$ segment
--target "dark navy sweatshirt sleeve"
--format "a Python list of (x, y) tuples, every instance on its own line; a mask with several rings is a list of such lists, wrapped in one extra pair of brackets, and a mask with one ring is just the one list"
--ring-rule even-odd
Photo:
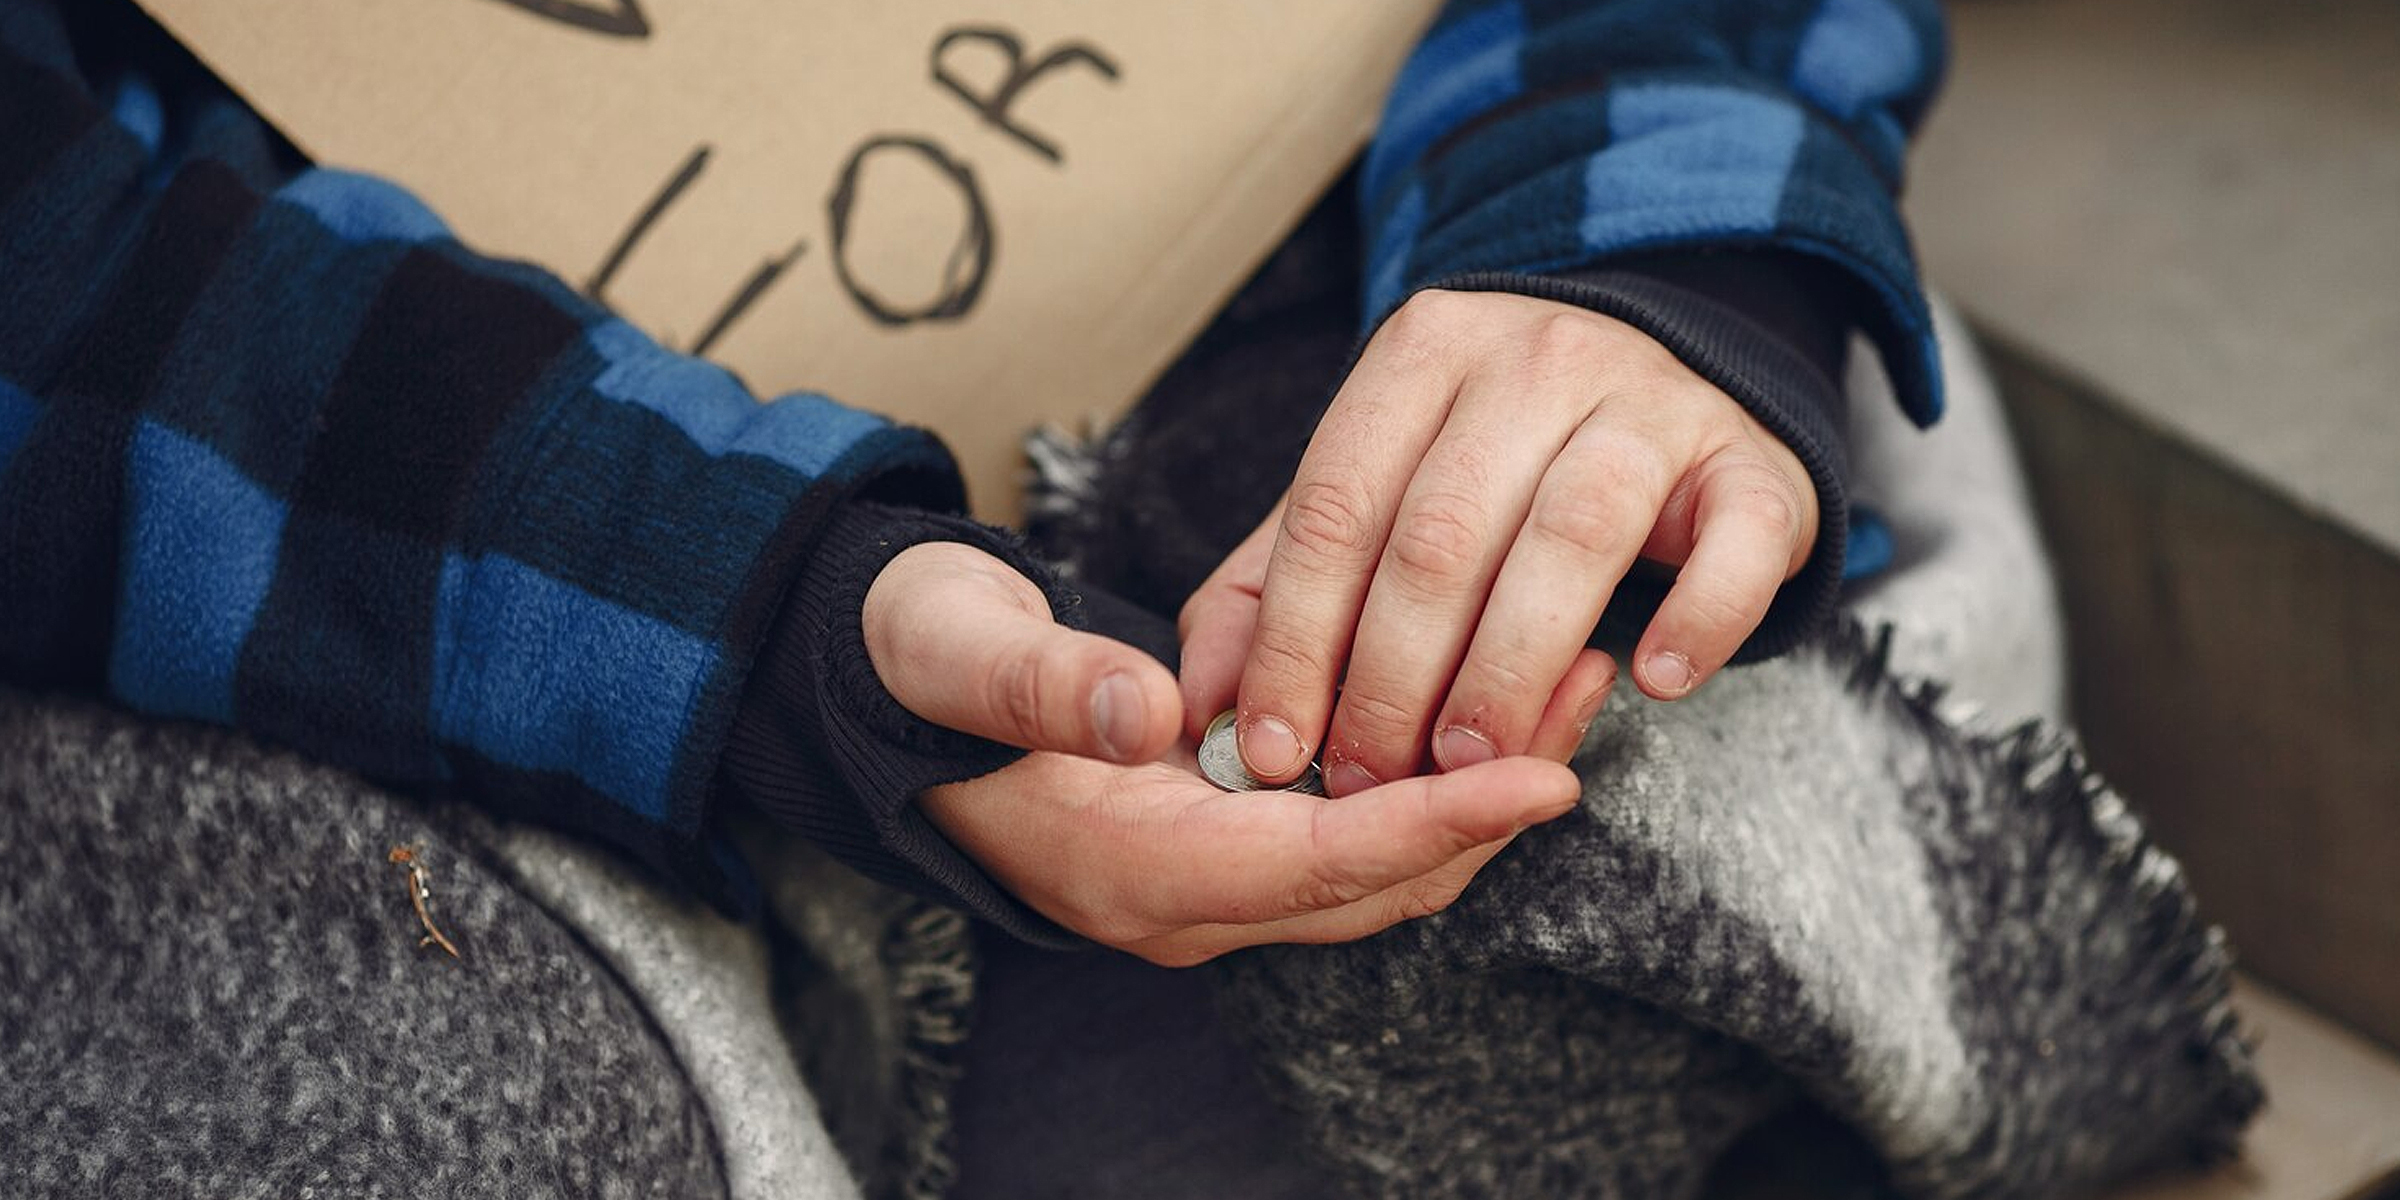
[(723, 776), (730, 795), (807, 837), (862, 874), (885, 884), (969, 911), (1022, 940), (1059, 949), (1087, 944), (1016, 899), (935, 829), (914, 802), (926, 789), (987, 774), (1021, 757), (1021, 751), (925, 722), (902, 707), (882, 685), (864, 648), (861, 620), (866, 592), (883, 566), (904, 549), (929, 540), (967, 544), (1008, 563), (1043, 587), (1051, 612), (1063, 624), (1127, 640), (1173, 666), (1173, 631), (1162, 622), (1098, 595), (1072, 591), (1030, 553), (1018, 537), (950, 514), (861, 503), (849, 506), (834, 522), (767, 642), (725, 756)]
[[(51, 0), (0, 0), (0, 674), (25, 683), (94, 689), (150, 713), (238, 725), (387, 783), (447, 794), (598, 837), (725, 903), (740, 903), (745, 877), (707, 832), (722, 759), (762, 646), (813, 567), (819, 591), (844, 588), (845, 555), (817, 562), (830, 532), (865, 500), (953, 513), (963, 504), (955, 465), (933, 437), (808, 394), (760, 403), (728, 372), (668, 351), (542, 271), (473, 254), (409, 194), (381, 180), (309, 166), (126, 5), (113, 25)], [(143, 37), (158, 39), (161, 62), (138, 61)], [(979, 765), (1011, 756), (978, 746)]]

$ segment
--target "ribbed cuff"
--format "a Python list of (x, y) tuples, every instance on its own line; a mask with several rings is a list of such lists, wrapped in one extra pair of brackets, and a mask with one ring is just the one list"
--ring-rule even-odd
[(1061, 948), (1086, 944), (1012, 896), (929, 823), (914, 801), (927, 788), (980, 777), (1017, 761), (1025, 751), (929, 723), (897, 703), (876, 674), (865, 648), (861, 618), (865, 596), (877, 575), (899, 552), (924, 541), (958, 541), (996, 556), (1041, 586), (1062, 623), (1083, 628), (1085, 607), (1016, 538), (963, 517), (852, 500), (829, 520), (764, 647), (750, 680), (719, 770), (725, 792), (804, 836), (871, 879), (962, 909), (1030, 943)]
[[(1829, 368), (1799, 346), (1823, 347), (1823, 337), (1779, 335), (1768, 322), (1791, 329), (1790, 306), (1761, 321), (1736, 306), (1740, 290), (1721, 269), (1706, 291), (1639, 270), (1607, 267), (1546, 276), (1508, 272), (1478, 272), (1445, 277), (1426, 286), (1453, 290), (1509, 292), (1570, 303), (1620, 320), (1646, 331), (1697, 373), (1727, 393), (1792, 450), (1810, 476), (1819, 506), (1818, 534), (1810, 556), (1798, 574), (1784, 583), (1759, 626), (1732, 657), (1735, 663), (1758, 661), (1784, 653), (1824, 626), (1839, 599), (1847, 537), (1846, 399), (1837, 383), (1838, 362)], [(1629, 644), (1648, 626), (1672, 580), (1637, 570), (1616, 591), (1593, 638), (1596, 643)]]

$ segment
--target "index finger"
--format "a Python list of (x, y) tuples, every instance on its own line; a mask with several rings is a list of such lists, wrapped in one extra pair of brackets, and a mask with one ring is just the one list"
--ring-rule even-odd
[(1198, 739), (1218, 714), (1234, 704), (1253, 637), (1275, 529), (1280, 525), (1283, 506), (1280, 500), (1256, 529), (1226, 557), (1185, 603), (1177, 619), (1182, 652), (1179, 670), (1187, 733)]
[(1372, 579), (1408, 483), (1444, 423), (1458, 390), (1458, 373), (1438, 349), (1429, 320), (1404, 306), (1375, 336), (1341, 386), (1306, 451), (1282, 506), (1238, 694), (1239, 745), (1246, 767), (1261, 780), (1284, 782), (1295, 777), (1321, 744), (1333, 708), (1333, 695)]

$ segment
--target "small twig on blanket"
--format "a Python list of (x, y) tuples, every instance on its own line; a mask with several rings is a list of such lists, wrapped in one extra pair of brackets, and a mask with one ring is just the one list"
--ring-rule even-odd
[(404, 868), (408, 874), (410, 900), (425, 932), (418, 942), (419, 946), (437, 945), (455, 959), (462, 958), (458, 949), (436, 926), (429, 912), (430, 891), (426, 884), (428, 874), (418, 860), (418, 850), (412, 846), (393, 846), (386, 861)]

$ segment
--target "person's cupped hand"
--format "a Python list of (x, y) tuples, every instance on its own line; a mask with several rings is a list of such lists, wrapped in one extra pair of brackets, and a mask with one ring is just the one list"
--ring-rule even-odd
[(1288, 781), (1319, 751), (1332, 794), (1359, 795), (1430, 768), (1457, 772), (1515, 754), (1566, 760), (1599, 710), (1617, 667), (1586, 644), (1615, 588), (1640, 558), (1677, 568), (1675, 582), (1634, 649), (1634, 679), (1654, 699), (1684, 697), (1730, 660), (1813, 549), (1818, 518), (1815, 490), (1797, 456), (1737, 403), (1636, 327), (1572, 305), (1511, 294), (1428, 290), (1415, 295), (1378, 329), (1327, 410), (1282, 501), (1196, 592), (1182, 612), (1184, 712), (1191, 731), (1233, 706), (1245, 765), (1262, 780)]
[(1129, 645), (1057, 625), (1039, 588), (998, 560), (965, 545), (935, 542), (909, 548), (884, 568), (869, 591), (862, 619), (869, 657), (893, 698), (929, 721), (1035, 751), (990, 776), (929, 789), (917, 802), (935, 826), (1019, 899), (1071, 931), (1160, 964), (1184, 966), (1263, 942), (1345, 942), (1442, 909), (1518, 831), (1571, 810), (1580, 791), (1575, 775), (1557, 762), (1512, 757), (1440, 777), (1410, 779), (1333, 800), (1288, 792), (1223, 793), (1195, 772), (1175, 680), (1161, 664)]

